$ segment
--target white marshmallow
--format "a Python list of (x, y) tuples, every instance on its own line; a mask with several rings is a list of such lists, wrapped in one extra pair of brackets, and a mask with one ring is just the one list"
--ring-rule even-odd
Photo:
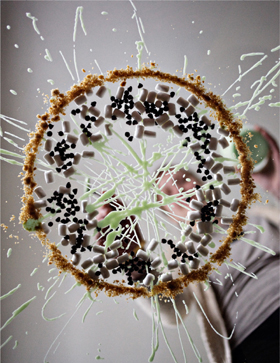
[(64, 176), (67, 178), (73, 175), (76, 171), (76, 170), (73, 166), (69, 168), (63, 172)]
[(34, 191), (37, 196), (37, 197), (42, 198), (43, 198), (47, 195), (46, 194), (42, 187), (41, 186), (37, 186), (34, 190)]
[(100, 97), (98, 98), (103, 98), (104, 94), (105, 96), (106, 91), (106, 87), (104, 86), (100, 86), (96, 93), (96, 96)]
[(45, 180), (47, 184), (53, 183), (54, 181), (54, 175), (52, 171), (45, 171), (44, 174)]
[(79, 96), (74, 100), (77, 105), (81, 105), (87, 101), (87, 99), (85, 95), (81, 95)]

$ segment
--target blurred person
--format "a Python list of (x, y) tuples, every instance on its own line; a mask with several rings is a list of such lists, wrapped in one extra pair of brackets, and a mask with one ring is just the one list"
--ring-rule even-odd
[[(197, 307), (197, 319), (201, 330), (201, 334), (210, 363), (261, 363), (265, 362), (274, 363), (279, 363), (279, 304), (280, 300), (279, 281), (279, 215), (271, 213), (265, 213), (265, 217), (259, 214), (250, 216), (250, 223), (264, 227), (264, 233), (258, 230), (252, 234), (246, 234), (246, 238), (251, 239), (273, 250), (276, 254), (272, 255), (244, 242), (237, 240), (232, 242), (231, 257), (235, 262), (246, 267), (246, 272), (257, 275), (257, 280), (235, 269), (224, 264), (218, 268), (222, 277), (231, 276), (218, 283), (216, 279), (218, 275), (214, 272), (209, 276), (210, 287), (206, 291), (204, 283), (189, 284), (182, 294), (176, 296), (175, 301), (178, 310), (182, 317), (186, 315), (184, 300), (189, 308), (196, 302), (195, 295), (201, 307)], [(263, 128), (255, 127), (269, 143), (270, 149), (270, 160), (266, 168), (260, 172), (253, 174), (254, 179), (261, 187), (270, 192), (279, 202), (280, 194), (280, 158), (278, 144)], [(164, 193), (168, 195), (178, 194), (178, 189), (182, 187), (186, 191), (193, 188), (194, 184), (202, 185), (203, 183), (195, 176), (184, 170), (178, 170), (171, 179), (169, 171), (159, 174), (159, 186)], [(176, 318), (172, 303), (164, 298), (160, 303), (161, 307), (160, 312), (163, 323), (167, 326), (176, 326)], [(172, 207), (168, 206), (161, 207), (166, 211), (172, 210), (173, 218), (178, 222), (186, 217), (187, 209), (175, 202)], [(110, 211), (118, 207), (107, 204), (100, 211), (99, 219), (103, 219)], [(141, 298), (137, 300), (146, 312), (151, 313), (151, 305), (148, 299)], [(246, 226), (244, 232), (251, 230), (250, 226)], [(220, 236), (213, 234), (213, 241)], [(104, 243), (107, 235), (99, 240)], [(136, 275), (134, 280), (139, 280), (140, 276)], [(186, 178), (192, 179), (186, 183)], [(138, 245), (134, 244), (130, 250)]]

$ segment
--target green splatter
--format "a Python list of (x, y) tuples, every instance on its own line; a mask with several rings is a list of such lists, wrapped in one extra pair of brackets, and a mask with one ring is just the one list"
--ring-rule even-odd
[(0, 301), (11, 295), (18, 290), (21, 286), (21, 285), (20, 283), (17, 287), (11, 290), (6, 294), (1, 296), (0, 299)]
[(13, 311), (12, 315), (4, 324), (0, 329), (1, 332), (5, 327), (11, 323), (13, 319), (29, 306), (29, 304), (37, 297), (35, 296), (29, 300), (20, 306), (20, 307)]
[(7, 252), (7, 258), (9, 258), (11, 256), (12, 252), (12, 248), (9, 248)]

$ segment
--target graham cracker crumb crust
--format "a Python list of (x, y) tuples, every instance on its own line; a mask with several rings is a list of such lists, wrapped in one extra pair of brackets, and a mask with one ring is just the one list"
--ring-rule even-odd
[(190, 283), (205, 281), (213, 270), (224, 262), (230, 255), (232, 241), (240, 236), (247, 221), (246, 211), (248, 207), (260, 197), (254, 191), (255, 184), (252, 178), (253, 162), (249, 156), (250, 152), (240, 135), (242, 124), (241, 120), (235, 119), (232, 112), (226, 108), (221, 98), (205, 88), (199, 76), (189, 75), (183, 78), (153, 69), (155, 65), (151, 63), (151, 67), (145, 66), (140, 70), (135, 70), (128, 66), (124, 69), (108, 71), (106, 76), (88, 74), (80, 84), (72, 86), (65, 94), (56, 89), (52, 90), (51, 105), (46, 113), (42, 115), (37, 115), (38, 121), (36, 125), (36, 131), (30, 133), (30, 142), (24, 147), (25, 159), (23, 168), (24, 174), (22, 180), (24, 191), (22, 199), (23, 206), (20, 215), (20, 221), (23, 225), (29, 219), (38, 220), (42, 215), (39, 210), (34, 207), (33, 191), (37, 184), (35, 180), (35, 161), (49, 122), (60, 122), (60, 115), (65, 115), (65, 109), (74, 99), (95, 87), (103, 86), (106, 82), (112, 83), (119, 82), (124, 86), (128, 79), (140, 78), (144, 80), (150, 78), (182, 87), (194, 94), (202, 102), (213, 111), (213, 116), (221, 127), (227, 128), (239, 154), (239, 159), (241, 166), (241, 178), (240, 189), (241, 199), (237, 213), (227, 231), (228, 235), (224, 239), (221, 245), (215, 253), (211, 255), (210, 261), (197, 270), (193, 270), (187, 275), (181, 276), (169, 282), (161, 282), (150, 291), (144, 287), (129, 287), (120, 282), (112, 284), (100, 279), (98, 281), (91, 279), (87, 273), (73, 266), (71, 262), (67, 259), (55, 245), (48, 240), (46, 235), (39, 226), (36, 234), (40, 241), (47, 249), (49, 264), (55, 264), (58, 270), (72, 274), (79, 283), (84, 285), (87, 290), (94, 289), (96, 295), (103, 290), (109, 296), (126, 295), (134, 299), (141, 297), (149, 297), (159, 294), (174, 298), (177, 294), (182, 293), (184, 288)]

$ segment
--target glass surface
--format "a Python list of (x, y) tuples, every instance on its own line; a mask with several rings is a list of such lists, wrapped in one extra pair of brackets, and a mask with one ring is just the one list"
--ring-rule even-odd
[[(160, 70), (182, 77), (185, 64), (187, 73), (194, 73), (205, 77), (205, 88), (221, 96), (227, 106), (244, 117), (244, 123), (263, 126), (279, 141), (279, 108), (275, 105), (279, 100), (279, 76), (272, 83), (271, 78), (278, 73), (279, 67), (269, 73), (279, 62), (279, 51), (271, 51), (279, 45), (279, 1), (135, 1), (134, 5), (127, 1), (1, 1), (1, 114), (9, 117), (1, 120), (1, 148), (21, 155), (21, 149), (28, 139), (27, 134), (35, 128), (37, 114), (45, 112), (51, 89), (56, 88), (64, 92), (90, 72), (99, 74), (115, 68), (137, 67), (138, 62), (136, 41), (140, 41), (139, 26), (147, 48), (143, 49), (142, 62), (155, 62)], [(107, 362), (140, 363), (147, 361), (151, 353), (152, 324), (150, 319), (135, 302), (124, 297), (113, 299), (101, 294), (82, 324), (83, 317), (90, 305), (89, 299), (78, 310), (77, 306), (84, 293), (84, 289), (77, 287), (67, 293), (75, 282), (68, 275), (60, 289), (56, 281), (57, 271), (43, 261), (45, 249), (18, 224), (22, 193), (20, 167), (1, 161), (1, 222), (10, 228), (1, 231), (1, 296), (20, 285), (13, 295), (1, 301), (2, 325), (8, 320), (19, 306), (36, 296), (25, 310), (2, 331), (2, 344), (12, 336), (1, 352), (2, 362), (94, 362), (97, 356)], [(185, 321), (205, 363), (209, 361), (205, 352), (196, 319), (194, 308)], [(167, 337), (179, 362), (184, 362), (177, 329), (166, 329)], [(160, 346), (153, 362), (172, 362), (170, 354), (160, 334)], [(189, 363), (196, 363), (197, 359), (185, 334), (183, 340)], [(76, 33), (74, 29), (76, 10), (80, 5), (84, 8), (82, 13), (84, 29), (78, 17)], [(270, 198), (270, 205), (278, 206), (268, 192), (259, 188), (264, 201)], [(41, 310), (48, 300), (44, 314), (50, 321), (43, 320)], [(23, 158), (3, 155), (20, 163)], [(137, 7), (138, 25), (134, 12)], [(44, 178), (38, 173), (38, 182)], [(53, 319), (65, 313), (60, 319)], [(258, 94), (257, 88), (264, 89)]]

